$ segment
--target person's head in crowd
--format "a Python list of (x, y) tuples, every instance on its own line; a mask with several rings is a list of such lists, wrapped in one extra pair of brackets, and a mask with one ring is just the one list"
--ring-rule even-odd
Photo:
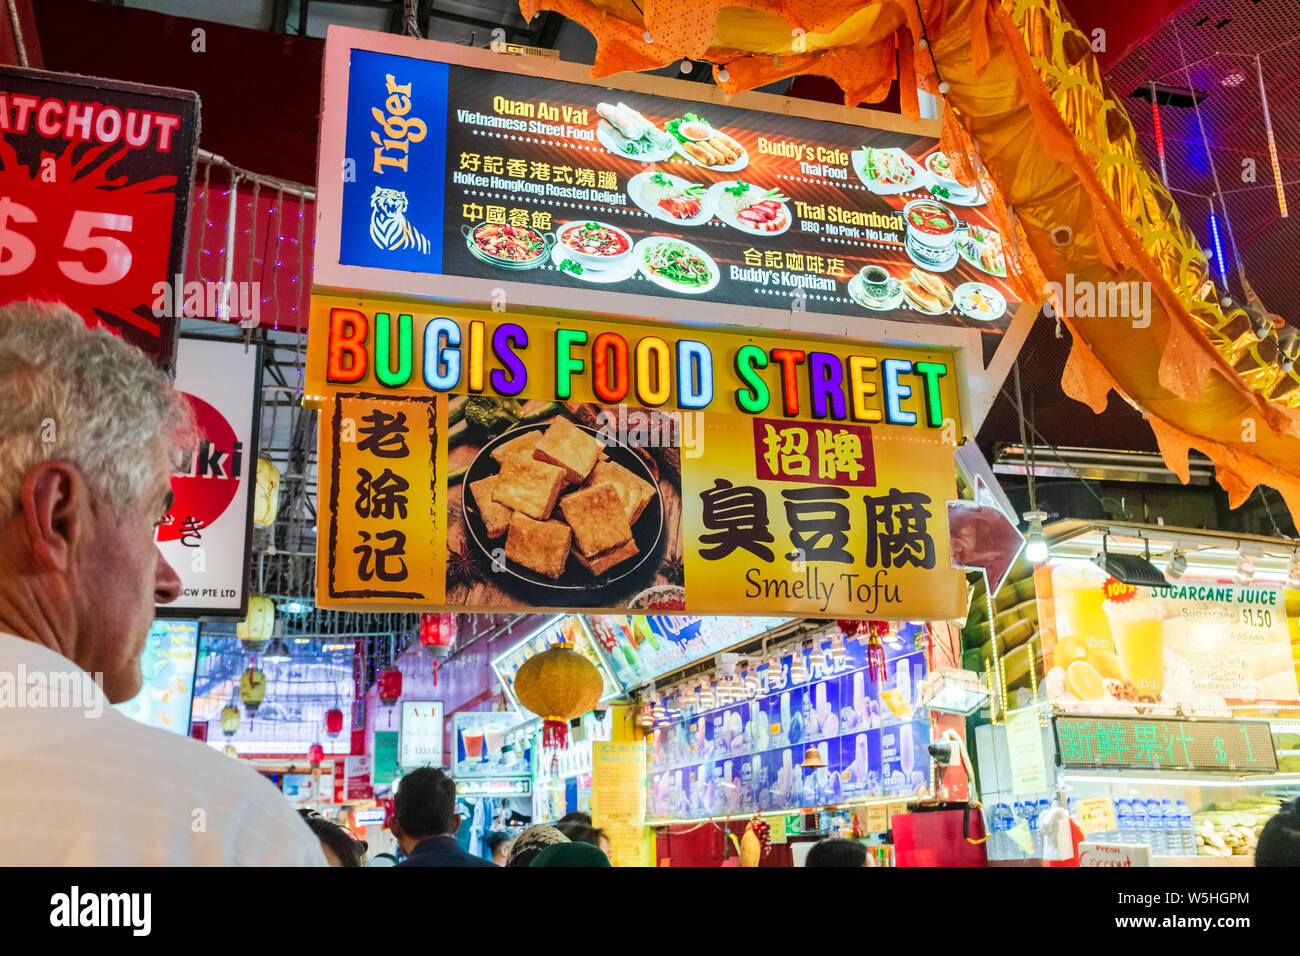
[(529, 864), (530, 867), (611, 867), (607, 854), (594, 845), (586, 842), (571, 842), (553, 844), (542, 849)]
[(401, 778), (394, 800), (394, 814), (390, 826), (403, 851), (408, 854), (420, 841), (431, 837), (455, 835), (460, 825), (460, 816), (455, 811), (455, 785), (451, 778), (440, 769), (424, 767), (412, 771)]
[(489, 836), (487, 842), (491, 855), (492, 862), (500, 866), (505, 866), (510, 853), (513, 840), (509, 834), (503, 831), (496, 831)]
[(363, 867), (368, 846), (364, 841), (358, 840), (344, 827), (327, 819), (316, 810), (302, 809), (299, 813), (320, 842), (322, 850), (331, 867)]
[(846, 839), (824, 839), (815, 844), (809, 851), (805, 863), (805, 867), (851, 867), (858, 868), (871, 866), (870, 855), (866, 847), (857, 841)]
[(562, 821), (555, 827), (572, 842), (581, 842), (596, 846), (608, 855), (610, 843), (603, 830), (577, 821), (571, 822)]
[(569, 839), (555, 827), (539, 824), (527, 828), (514, 840), (506, 863), (506, 867), (528, 867), (543, 850), (552, 845), (570, 843)]
[(587, 813), (580, 811), (575, 811), (562, 816), (555, 826), (575, 823), (590, 827), (593, 822), (592, 817)]
[(185, 452), (195, 446), (191, 411), (166, 374), (138, 350), (105, 329), (92, 330), (66, 306), (19, 301), (0, 307), (0, 631), (43, 645), (102, 678), (103, 693), (113, 704), (130, 699), (142, 686), (140, 659), (157, 604), (171, 603), (181, 595), (181, 581), (155, 544), (155, 529), (172, 505), (171, 478)]
[(1283, 804), (1277, 813), (1267, 821), (1258, 839), (1255, 854), (1255, 867), (1300, 867), (1300, 800), (1293, 800)]

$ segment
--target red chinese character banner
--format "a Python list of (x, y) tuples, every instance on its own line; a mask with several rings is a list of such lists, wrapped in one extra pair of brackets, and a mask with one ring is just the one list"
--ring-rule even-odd
[(171, 365), (176, 350), (176, 310), (154, 306), (175, 299), (160, 292), (175, 285), (183, 268), (187, 220), (198, 134), (198, 97), (195, 93), (11, 67), (0, 67), (0, 302), (32, 298), (64, 302), (93, 326), (104, 326), (141, 348), (159, 364)]

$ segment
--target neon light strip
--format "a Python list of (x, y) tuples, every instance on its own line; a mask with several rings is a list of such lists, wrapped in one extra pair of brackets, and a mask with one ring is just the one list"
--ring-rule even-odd
[(1221, 276), (1225, 285), (1227, 284), (1226, 263), (1223, 255), (1217, 218), (1213, 208), (1213, 198), (1211, 202), (1212, 207), (1209, 216), (1209, 220), (1213, 242), (1215, 258), (1218, 265)]
[(1271, 164), (1274, 177), (1281, 218), (1288, 218), (1288, 211), (1276, 147), (1262, 71), (1261, 59), (1258, 53), (1255, 58), (1262, 105)]
[(1160, 164), (1162, 182), (1168, 186), (1165, 150), (1161, 120), (1155, 85), (1153, 81), (1151, 85), (1153, 119), (1157, 150)]

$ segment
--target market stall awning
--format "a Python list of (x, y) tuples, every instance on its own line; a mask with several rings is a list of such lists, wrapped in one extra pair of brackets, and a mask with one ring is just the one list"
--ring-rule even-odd
[[(945, 93), (943, 145), (967, 181), (981, 180), (1018, 262), (1022, 296), (1039, 301), (1049, 294), (1074, 340), (1062, 383), (1065, 393), (1101, 412), (1112, 389), (1144, 412), (1169, 467), (1186, 479), (1189, 448), (1206, 453), (1235, 507), (1260, 483), (1275, 487), (1300, 518), (1300, 376), (1291, 368), (1300, 348), (1297, 330), (1283, 328), (1256, 302), (1248, 309), (1221, 302), (1199, 243), (1182, 224), (1176, 204), (1141, 154), (1126, 111), (1102, 80), (1088, 36), (1075, 27), (1055, 0), (789, 0), (778, 5), (761, 0), (643, 0), (520, 0), (526, 19), (548, 8), (583, 24), (599, 41), (593, 76), (660, 68), (682, 58), (711, 61), (718, 85), (733, 93), (806, 72), (829, 76), (843, 88), (847, 106), (880, 101), (898, 77), (904, 114), (919, 116), (917, 89)], [(1149, 308), (1125, 306), (1126, 314), (1098, 316), (1098, 295), (1117, 303), (1121, 283)]]

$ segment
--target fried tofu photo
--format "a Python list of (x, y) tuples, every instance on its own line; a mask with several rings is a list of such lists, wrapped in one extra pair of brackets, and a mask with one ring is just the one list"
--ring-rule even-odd
[(625, 544), (589, 558), (585, 556), (575, 547), (572, 552), (579, 562), (594, 575), (599, 576), (618, 564), (638, 554), (639, 550), (635, 540), (629, 540)]
[(516, 513), (511, 516), (505, 547), (505, 554), (507, 559), (553, 579), (557, 579), (563, 574), (570, 550), (571, 532), (568, 526), (558, 521), (536, 521), (523, 514)]
[(492, 495), (499, 479), (499, 475), (492, 475), (469, 484), (470, 493), (478, 509), (489, 538), (496, 538), (506, 533), (513, 511), (508, 507), (493, 499)]
[(565, 496), (560, 502), (560, 510), (571, 528), (579, 548), (584, 555), (590, 558), (623, 545), (632, 538), (631, 526), (621, 500), (612, 482), (602, 482)]
[(587, 478), (602, 453), (603, 447), (597, 438), (563, 418), (558, 418), (547, 429), (533, 450), (533, 458), (565, 468), (571, 483), (578, 484)]
[(612, 483), (623, 505), (630, 524), (634, 525), (655, 493), (652, 485), (622, 465), (603, 459), (596, 464), (587, 480), (588, 486), (604, 482)]
[(521, 456), (525, 458), (532, 458), (534, 448), (541, 438), (541, 431), (534, 429), (498, 446), (490, 454), (499, 464), (503, 464), (507, 457)]
[(550, 517), (560, 493), (565, 486), (566, 472), (561, 467), (521, 456), (510, 456), (505, 459), (491, 493), (494, 500), (509, 508), (538, 520), (545, 520)]

